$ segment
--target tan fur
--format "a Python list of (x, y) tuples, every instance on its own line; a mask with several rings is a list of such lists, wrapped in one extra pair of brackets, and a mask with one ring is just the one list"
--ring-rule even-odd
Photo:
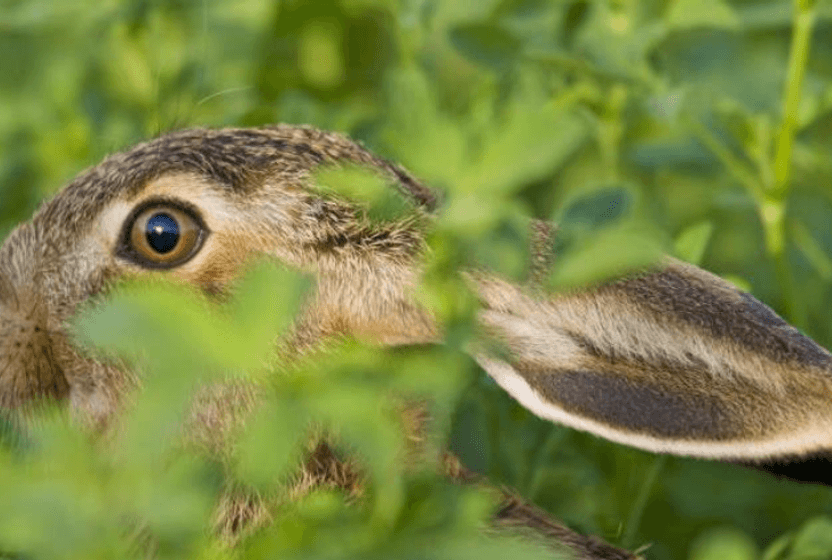
[(711, 274), (669, 258), (658, 270), (580, 293), (546, 296), (491, 277), (474, 278), (485, 307), (481, 317), (488, 330), (503, 339), (513, 356), (512, 364), (481, 355), (478, 361), (514, 396), (535, 414), (627, 444), (658, 452), (742, 460), (822, 453), (832, 449), (832, 359), (828, 352), (800, 334), (762, 304)]
[[(77, 417), (103, 427), (121, 407), (137, 381), (127, 367), (81, 356), (66, 335), (65, 324), (82, 302), (107, 291), (114, 280), (133, 275), (169, 275), (222, 299), (251, 257), (262, 254), (315, 275), (316, 288), (281, 351), (285, 359), (312, 351), (326, 337), (350, 334), (388, 345), (434, 342), (442, 338), (429, 313), (414, 302), (425, 233), (438, 198), (407, 173), (338, 135), (301, 127), (278, 126), (259, 129), (195, 130), (173, 133), (111, 157), (81, 175), (10, 234), (0, 249), (0, 408), (24, 408), (43, 398), (66, 400)], [(518, 286), (482, 272), (466, 274), (480, 298), (482, 329), (506, 344), (508, 359), (478, 352), (477, 361), (518, 401), (538, 415), (630, 445), (658, 452), (748, 461), (829, 453), (832, 448), (832, 356), (755, 299), (706, 271), (670, 259), (643, 273), (574, 293), (548, 294), (541, 287), (556, 257), (552, 254), (554, 227), (538, 221), (532, 225), (533, 259), (528, 286)], [(203, 244), (191, 259), (168, 271), (148, 269), (119, 253), (123, 224), (137, 207), (152, 200), (173, 200), (191, 206), (208, 229)], [(373, 168), (413, 205), (409, 217), (387, 223), (371, 223), (356, 204), (324, 192), (314, 182), (314, 172), (323, 165), (357, 164)], [(191, 444), (221, 457), (258, 399), (257, 388), (230, 384), (199, 393), (187, 431)], [(497, 524), (523, 524), (569, 545), (583, 558), (614, 558), (628, 553), (599, 548), (554, 523), (551, 528), (534, 508), (516, 506), (507, 493), (506, 517)], [(311, 485), (332, 483), (355, 493), (361, 482), (347, 460), (315, 447), (296, 487), (300, 494)], [(235, 532), (241, 523), (266, 523), (272, 510), (252, 497), (230, 494), (227, 511), (219, 514), (218, 527)]]
[[(79, 354), (68, 339), (64, 325), (81, 303), (108, 290), (113, 280), (134, 275), (168, 275), (201, 288), (207, 294), (223, 296), (249, 258), (262, 253), (316, 275), (316, 291), (301, 317), (287, 353), (304, 353), (324, 337), (348, 333), (391, 344), (437, 341), (439, 334), (430, 316), (412, 301), (427, 214), (436, 204), (436, 196), (398, 167), (376, 157), (346, 138), (309, 128), (276, 126), (261, 129), (195, 130), (177, 132), (114, 155), (79, 176), (9, 235), (0, 251), (0, 407), (24, 408), (44, 397), (66, 399), (76, 417), (102, 428), (115, 416), (138, 381), (122, 364), (102, 363)], [(176, 200), (194, 207), (209, 232), (200, 250), (188, 261), (169, 271), (147, 270), (119, 254), (119, 235), (132, 210), (151, 200)], [(342, 163), (366, 164), (388, 179), (413, 205), (412, 215), (390, 224), (371, 224), (352, 203), (321, 194), (311, 179), (316, 167)], [(205, 389), (195, 396), (194, 412), (186, 422), (187, 444), (220, 457), (227, 453), (236, 432), (259, 399), (257, 388), (232, 383)], [(360, 478), (348, 459), (336, 456), (324, 442), (314, 447), (289, 496), (301, 495), (313, 486), (333, 485), (353, 493), (360, 491)], [(558, 524), (545, 522), (543, 514), (516, 508), (504, 511), (497, 525), (527, 525), (542, 536), (573, 547), (581, 558), (631, 558), (629, 554), (578, 536)], [(270, 520), (275, 504), (230, 488), (218, 510), (216, 528), (233, 540), (245, 526), (255, 527)]]
[[(82, 174), (10, 235), (0, 249), (0, 407), (21, 408), (43, 398), (67, 400), (76, 417), (103, 427), (121, 407), (137, 381), (127, 367), (80, 356), (65, 333), (65, 324), (81, 303), (106, 291), (114, 280), (132, 275), (168, 275), (222, 298), (251, 256), (264, 254), (317, 276), (316, 288), (283, 350), (287, 358), (310, 351), (325, 337), (350, 334), (386, 344), (426, 343), (441, 339), (431, 316), (414, 302), (425, 231), (438, 198), (401, 169), (373, 155), (344, 137), (307, 128), (277, 126), (260, 129), (195, 130), (173, 133), (111, 157)], [(670, 259), (641, 274), (575, 293), (547, 294), (540, 287), (554, 261), (551, 225), (537, 222), (532, 225), (533, 262), (528, 286), (518, 286), (484, 273), (467, 273), (481, 300), (480, 320), (485, 331), (506, 343), (509, 360), (480, 352), (478, 362), (516, 399), (538, 415), (630, 445), (654, 451), (745, 461), (829, 453), (832, 448), (832, 356), (755, 299), (709, 273)], [(193, 258), (168, 271), (149, 270), (120, 254), (120, 233), (135, 208), (152, 200), (174, 200), (191, 206), (209, 231)], [(356, 204), (323, 192), (312, 179), (320, 165), (367, 164), (413, 204), (411, 216), (388, 223), (370, 223)], [(222, 456), (237, 428), (259, 399), (255, 388), (229, 385), (197, 395), (189, 431), (190, 443)], [(303, 469), (298, 488), (331, 483), (356, 489), (357, 479), (343, 459), (330, 454), (320, 478)], [(229, 498), (229, 515), (220, 515), (219, 526), (236, 528), (243, 519), (255, 524), (268, 518), (253, 497)], [(565, 530), (542, 531), (568, 544), (586, 558), (611, 558)], [(511, 520), (541, 530), (540, 516), (528, 508), (510, 507)]]

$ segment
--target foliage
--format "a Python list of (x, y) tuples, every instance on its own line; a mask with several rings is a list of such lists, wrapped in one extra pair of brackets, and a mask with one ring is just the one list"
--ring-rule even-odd
[[(141, 347), (149, 388), (136, 406), (124, 449), (114, 455), (67, 428), (60, 412), (24, 438), (8, 425), (0, 454), (0, 550), (29, 557), (121, 557), (139, 554), (124, 527), (152, 535), (159, 557), (288, 556), (486, 556), (475, 528), (490, 506), (482, 494), (444, 484), (432, 474), (405, 472), (393, 457), (402, 437), (380, 403), (390, 391), (428, 395), (437, 403), (436, 441), (449, 429), (453, 448), (468, 466), (510, 486), (578, 529), (633, 548), (647, 545), (650, 558), (824, 558), (832, 553), (828, 538), (832, 491), (791, 483), (728, 465), (652, 456), (539, 421), (514, 403), (455, 351), (470, 337), (470, 301), (452, 273), (462, 266), (487, 266), (513, 278), (528, 274), (527, 216), (559, 221), (558, 265), (547, 282), (557, 290), (608, 277), (668, 251), (736, 281), (828, 348), (832, 342), (832, 228), (832, 4), (827, 0), (424, 0), (244, 0), (208, 2), (2, 0), (0, 12), (0, 235), (30, 214), (40, 199), (104, 154), (173, 128), (292, 122), (345, 131), (446, 192), (436, 223), (424, 298), (448, 325), (448, 346), (396, 355), (346, 347), (324, 367), (309, 365), (275, 383), (273, 417), (256, 418), (242, 443), (233, 475), (262, 492), (277, 492), (299, 449), (305, 417), (327, 424), (367, 458), (371, 500), (348, 508), (341, 497), (320, 492), (293, 507), (271, 528), (230, 553), (205, 529), (225, 472), (210, 460), (176, 450), (173, 440), (149, 456), (141, 446), (166, 440), (192, 382), (230, 369), (243, 376), (263, 376), (256, 365), (236, 363), (248, 340), (212, 345), (216, 354), (205, 355), (200, 340), (241, 324), (263, 333), (278, 331), (290, 308), (240, 308), (193, 333), (181, 328), (206, 310), (195, 302), (161, 331), (154, 331), (168, 288), (120, 294), (87, 329), (90, 338), (123, 350)], [(253, 298), (276, 279), (263, 272), (241, 293)], [(488, 543), (487, 555), (515, 554), (518, 542)], [(173, 353), (160, 340), (172, 332), (179, 346)], [(378, 217), (400, 212), (383, 201)], [(131, 339), (112, 335), (116, 319)]]

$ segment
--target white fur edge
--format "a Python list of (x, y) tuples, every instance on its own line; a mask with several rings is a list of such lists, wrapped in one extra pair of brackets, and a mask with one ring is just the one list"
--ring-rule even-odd
[(539, 417), (583, 431), (591, 433), (615, 442), (653, 452), (716, 459), (737, 459), (741, 460), (762, 459), (792, 454), (802, 454), (830, 447), (830, 432), (827, 426), (817, 426), (784, 434), (777, 434), (769, 439), (761, 440), (705, 441), (663, 438), (622, 430), (567, 411), (546, 399), (531, 387), (527, 381), (508, 363), (480, 355), (474, 358), (495, 381), (525, 408)]

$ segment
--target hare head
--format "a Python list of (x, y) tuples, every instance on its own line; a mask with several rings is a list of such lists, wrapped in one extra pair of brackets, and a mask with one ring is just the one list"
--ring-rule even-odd
[(68, 400), (73, 409), (101, 421), (116, 409), (119, 397), (132, 382), (128, 372), (81, 356), (68, 341), (62, 325), (81, 302), (105, 289), (110, 281), (121, 277), (144, 274), (167, 274), (214, 294), (223, 292), (242, 265), (256, 254), (270, 255), (285, 263), (315, 273), (318, 282), (315, 303), (299, 323), (296, 344), (303, 345), (329, 333), (348, 332), (372, 336), (385, 343), (432, 340), (436, 333), (428, 315), (412, 304), (406, 293), (416, 278), (412, 262), (423, 244), (416, 229), (393, 224), (381, 229), (367, 225), (348, 203), (323, 197), (311, 187), (310, 174), (319, 165), (338, 162), (368, 165), (391, 180), (415, 205), (429, 207), (435, 202), (433, 194), (403, 171), (339, 136), (310, 129), (279, 126), (257, 130), (189, 131), (172, 134), (111, 157), (77, 178), (9, 236), (0, 253), (0, 407), (17, 407), (42, 396)]
[[(435, 195), (403, 170), (340, 136), (307, 128), (276, 126), (259, 129), (195, 130), (173, 133), (113, 156), (79, 176), (9, 236), (0, 250), (0, 408), (19, 408), (43, 398), (64, 400), (80, 415), (103, 422), (119, 408), (119, 399), (135, 381), (128, 369), (81, 355), (66, 334), (65, 323), (79, 305), (124, 276), (165, 274), (212, 294), (223, 294), (250, 257), (264, 254), (316, 275), (316, 291), (296, 325), (292, 343), (300, 349), (332, 334), (349, 333), (387, 344), (412, 344), (438, 341), (438, 328), (430, 314), (416, 304), (410, 293), (418, 280), (425, 221), (406, 219), (381, 225), (368, 223), (351, 202), (327, 196), (317, 189), (312, 172), (324, 164), (361, 164), (381, 174), (413, 205), (413, 214), (427, 216), (436, 204)], [(670, 258), (651, 271), (577, 293), (546, 294), (531, 286), (518, 286), (483, 272), (463, 272), (480, 297), (483, 330), (502, 340), (510, 351), (507, 359), (477, 353), (477, 361), (506, 391), (536, 415), (649, 451), (745, 462), (761, 462), (823, 454), (832, 448), (832, 355), (779, 318), (771, 309), (716, 276)]]

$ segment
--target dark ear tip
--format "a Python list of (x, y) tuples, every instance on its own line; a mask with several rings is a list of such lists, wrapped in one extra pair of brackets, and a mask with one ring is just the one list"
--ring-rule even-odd
[(763, 462), (737, 462), (737, 464), (768, 472), (779, 478), (783, 478), (800, 482), (820, 484), (832, 487), (832, 451), (823, 451), (807, 456), (785, 456)]

